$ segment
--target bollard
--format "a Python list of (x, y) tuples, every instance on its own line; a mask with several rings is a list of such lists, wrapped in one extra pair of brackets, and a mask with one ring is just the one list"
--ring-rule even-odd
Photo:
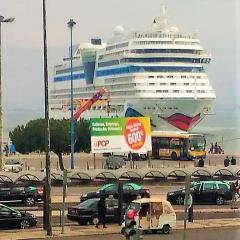
[(89, 165), (87, 160), (87, 170), (89, 170)]
[(188, 210), (188, 222), (193, 222), (193, 203)]

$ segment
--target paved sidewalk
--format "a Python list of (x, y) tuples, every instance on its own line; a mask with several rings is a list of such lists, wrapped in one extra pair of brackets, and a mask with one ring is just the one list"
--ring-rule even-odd
[[(120, 233), (120, 226), (116, 225), (110, 225), (105, 229), (97, 229), (93, 226), (83, 226), (65, 227), (65, 233), (61, 235), (61, 228), (57, 227), (53, 229), (53, 235), (59, 239), (64, 239), (65, 236), (87, 236), (91, 235), (112, 234), (116, 234)], [(0, 232), (0, 240), (9, 240), (32, 239), (51, 239), (51, 237), (47, 237), (45, 232), (38, 228), (34, 228), (27, 230), (11, 230), (13, 231), (8, 230), (4, 231), (4, 230)], [(192, 223), (187, 223), (188, 229), (200, 229), (226, 227), (240, 227), (240, 218), (228, 219), (215, 219), (201, 220), (197, 220)], [(172, 230), (179, 230), (183, 229), (183, 221), (178, 221), (176, 226)]]

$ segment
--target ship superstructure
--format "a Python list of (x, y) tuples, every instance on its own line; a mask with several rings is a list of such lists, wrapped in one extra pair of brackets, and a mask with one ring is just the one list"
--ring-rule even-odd
[[(188, 131), (206, 116), (212, 112), (212, 106), (215, 99), (215, 95), (205, 71), (205, 66), (210, 63), (211, 57), (203, 49), (196, 35), (183, 33), (176, 27), (171, 27), (168, 23), (164, 7), (160, 18), (154, 20), (152, 26), (145, 31), (136, 31), (126, 35), (123, 27), (117, 26), (114, 31), (114, 36), (105, 45), (98, 39), (92, 40), (91, 44), (77, 46), (73, 60), (74, 109), (80, 108), (96, 92), (104, 86), (109, 92), (82, 114), (83, 118), (114, 116), (150, 116), (153, 130), (179, 130)], [(68, 58), (60, 65), (54, 67), (55, 74), (50, 95), (51, 116), (57, 118), (70, 118), (70, 59)]]

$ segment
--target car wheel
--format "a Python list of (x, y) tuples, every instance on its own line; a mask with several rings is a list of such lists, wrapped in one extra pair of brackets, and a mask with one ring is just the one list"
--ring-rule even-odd
[(35, 205), (35, 199), (32, 197), (27, 197), (25, 200), (25, 202), (26, 206), (30, 207)]
[(182, 196), (178, 196), (175, 200), (176, 204), (181, 205), (185, 204), (184, 203), (184, 198)]
[(28, 220), (25, 219), (21, 221), (20, 228), (23, 229), (28, 229), (30, 226), (30, 224)]
[(99, 223), (99, 219), (98, 216), (94, 216), (92, 219), (91, 223), (94, 225), (98, 224)]
[(161, 230), (163, 234), (169, 234), (170, 232), (170, 226), (168, 225), (164, 225), (162, 229)]
[(225, 201), (226, 200), (222, 197), (224, 196), (217, 196), (216, 199), (216, 204), (219, 205), (223, 205)]
[(177, 160), (177, 155), (174, 151), (171, 155), (171, 159), (173, 160)]

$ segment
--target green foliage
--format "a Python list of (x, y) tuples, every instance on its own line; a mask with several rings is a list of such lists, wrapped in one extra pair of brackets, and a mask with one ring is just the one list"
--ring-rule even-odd
[[(37, 119), (29, 121), (25, 126), (17, 126), (14, 130), (9, 133), (9, 137), (15, 146), (17, 151), (23, 154), (28, 153), (35, 151), (45, 151), (45, 119)], [(60, 120), (52, 119), (50, 121), (50, 150), (57, 154), (66, 153), (70, 152), (70, 121), (65, 119)], [(75, 151), (85, 151), (90, 149), (90, 139), (89, 122), (86, 120), (81, 119), (81, 120), (75, 123)]]

